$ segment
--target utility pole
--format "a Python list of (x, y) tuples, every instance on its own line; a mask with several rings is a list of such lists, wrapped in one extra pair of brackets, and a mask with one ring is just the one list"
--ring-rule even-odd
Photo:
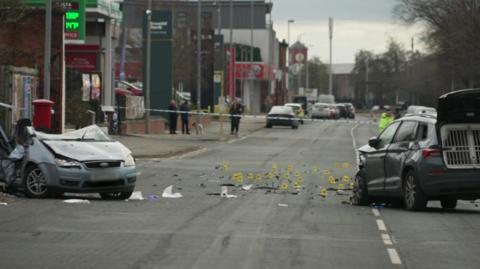
[[(197, 109), (196, 122), (196, 126), (199, 126), (200, 122), (201, 97), (201, 76), (202, 72), (201, 59), (202, 49), (201, 45), (202, 37), (202, 31), (201, 33), (202, 27), (201, 17), (202, 7), (202, 0), (198, 0), (197, 11)], [(198, 136), (199, 132), (199, 128), (196, 128), (196, 133)]]
[(333, 93), (333, 79), (332, 60), (332, 48), (333, 30), (333, 18), (329, 18), (329, 40), (330, 44), (329, 49), (329, 56), (330, 54), (329, 61), (329, 94), (332, 95)]
[[(250, 28), (250, 69), (249, 73), (250, 85), (249, 90), (251, 94), (248, 96), (252, 96), (253, 92), (255, 75), (253, 71), (254, 53), (254, 26), (254, 1), (252, 0), (250, 2)], [(250, 107), (250, 105), (247, 106)]]
[(365, 82), (366, 87), (365, 96), (366, 104), (368, 107), (369, 99), (369, 59), (367, 56), (366, 61), (366, 67)]
[(287, 47), (287, 88), (290, 92), (291, 91), (290, 86), (291, 82), (290, 71), (291, 73), (290, 66), (290, 28), (290, 24), (295, 22), (295, 20), (291, 19), (287, 21), (287, 38), (288, 42)]
[(44, 51), (44, 72), (43, 89), (43, 93), (44, 99), (51, 100), (50, 92), (51, 62), (51, 43), (52, 21), (52, 0), (46, 0), (45, 15), (45, 39), (44, 46), (45, 44)]
[(232, 102), (235, 96), (235, 87), (234, 83), (235, 81), (233, 77), (234, 75), (233, 69), (234, 67), (233, 63), (234, 59), (233, 37), (233, 18), (234, 14), (233, 9), (233, 0), (230, 0), (230, 33), (229, 37), (230, 51), (230, 59), (229, 66), (230, 64), (229, 73), (229, 79), (230, 101)]
[(148, 5), (148, 9), (146, 10), (147, 22), (146, 28), (147, 34), (146, 32), (147, 37), (146, 52), (146, 76), (145, 74), (146, 81), (145, 94), (144, 98), (145, 108), (145, 133), (149, 135), (150, 129), (150, 103), (151, 69), (151, 35), (152, 5), (152, 0), (149, 0)]

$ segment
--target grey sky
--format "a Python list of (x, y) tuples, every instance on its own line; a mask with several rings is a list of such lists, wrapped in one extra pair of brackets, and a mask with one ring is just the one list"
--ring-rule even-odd
[[(384, 51), (388, 40), (392, 38), (403, 44), (406, 48), (410, 47), (411, 38), (418, 40), (422, 30), (419, 26), (406, 26), (395, 22), (392, 12), (398, 0), (273, 0), (274, 7), (272, 16), (278, 39), (287, 39), (287, 19), (294, 19), (295, 23), (291, 25), (290, 35), (292, 44), (299, 38), (304, 43), (311, 46), (310, 55), (319, 56), (323, 62), (328, 62), (328, 17), (332, 16), (335, 20), (334, 37), (334, 50), (333, 63), (352, 63), (356, 52), (361, 49), (365, 49), (380, 53)], [(416, 44), (417, 48), (421, 48), (421, 44)]]

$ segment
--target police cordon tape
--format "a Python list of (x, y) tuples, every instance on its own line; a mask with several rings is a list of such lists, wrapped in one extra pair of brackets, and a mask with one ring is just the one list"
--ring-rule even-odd
[[(244, 118), (278, 120), (290, 120), (294, 119), (301, 120), (308, 122), (327, 122), (344, 123), (367, 124), (378, 124), (371, 120), (364, 120), (342, 119), (321, 119), (305, 118), (293, 117), (295, 118), (287, 117), (283, 117), (263, 115), (256, 115), (248, 114), (236, 115), (232, 115), (228, 113), (214, 113), (199, 111), (201, 112), (192, 111), (194, 112), (188, 112), (176, 110), (156, 109), (145, 109), (145, 111), (157, 112), (162, 113), (176, 113), (180, 115), (185, 114), (196, 116), (224, 117), (226, 118), (231, 117)], [(125, 107), (115, 107), (118, 109), (130, 109)]]

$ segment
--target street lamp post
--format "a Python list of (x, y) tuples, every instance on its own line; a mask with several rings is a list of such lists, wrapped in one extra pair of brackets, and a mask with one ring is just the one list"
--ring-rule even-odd
[(144, 100), (145, 106), (145, 133), (149, 135), (150, 127), (150, 99), (151, 65), (151, 12), (152, 14), (151, 7), (151, 1), (149, 1), (149, 9), (146, 10), (147, 20), (147, 31), (146, 35), (147, 39), (146, 50), (146, 72), (145, 79), (146, 79), (145, 83), (146, 83)]
[(333, 31), (333, 18), (329, 18), (329, 39), (330, 43), (329, 50), (330, 57), (329, 58), (329, 94), (332, 95), (333, 91), (333, 79), (332, 60), (332, 49)]
[[(249, 76), (250, 84), (249, 88), (250, 94), (253, 94), (254, 82), (253, 64), (254, 60), (254, 29), (254, 1), (252, 0), (250, 2), (250, 65)], [(248, 107), (250, 107), (249, 104)]]
[(46, 0), (45, 17), (45, 39), (44, 46), (45, 44), (44, 53), (44, 73), (43, 90), (43, 94), (44, 98), (50, 100), (50, 85), (51, 63), (51, 43), (52, 21), (52, 0)]
[(287, 64), (288, 68), (287, 77), (287, 88), (290, 90), (290, 53), (290, 24), (295, 22), (295, 20), (291, 19), (289, 21), (288, 19), (287, 26), (288, 30), (287, 31), (287, 38), (288, 42), (287, 47)]
[[(202, 50), (201, 45), (202, 35), (201, 31), (202, 27), (201, 22), (201, 17), (202, 5), (201, 0), (198, 0), (197, 11), (197, 109), (196, 122), (196, 126), (199, 126), (200, 120), (201, 98), (201, 56)], [(196, 133), (198, 136), (199, 132), (199, 128), (196, 128)]]
[(230, 31), (229, 40), (230, 48), (229, 77), (229, 83), (230, 97), (232, 102), (235, 96), (235, 87), (234, 83), (235, 81), (233, 77), (234, 75), (233, 69), (234, 67), (233, 63), (234, 59), (233, 37), (233, 18), (234, 14), (233, 9), (233, 0), (230, 0)]

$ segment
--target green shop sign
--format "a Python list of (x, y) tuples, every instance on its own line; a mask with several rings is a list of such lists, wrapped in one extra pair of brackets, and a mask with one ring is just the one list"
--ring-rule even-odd
[(65, 27), (64, 25), (65, 37), (66, 43), (84, 43), (85, 39), (85, 29), (86, 25), (85, 20), (85, 0), (68, 0), (64, 2), (65, 16)]

